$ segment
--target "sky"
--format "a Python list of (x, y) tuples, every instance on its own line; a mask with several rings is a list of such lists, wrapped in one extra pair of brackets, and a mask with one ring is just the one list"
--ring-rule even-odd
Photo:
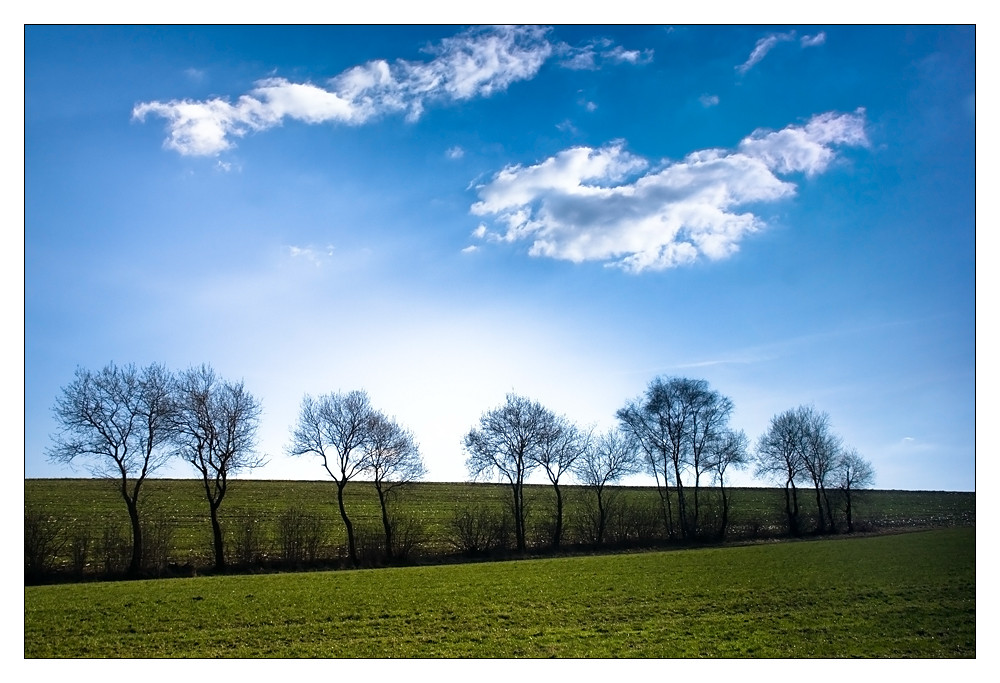
[[(44, 455), (56, 430), (51, 406), (76, 369), (157, 362), (178, 370), (207, 362), (223, 377), (243, 381), (263, 406), (258, 443), (269, 464), (247, 476), (268, 479), (326, 479), (319, 459), (285, 454), (303, 396), (363, 388), (376, 407), (414, 432), (432, 481), (467, 481), (462, 436), (513, 391), (583, 425), (602, 429), (657, 376), (702, 378), (736, 405), (731, 422), (755, 443), (776, 414), (806, 404), (829, 414), (834, 432), (874, 464), (878, 489), (976, 490), (976, 31), (971, 26), (404, 26), (24, 27), (24, 476), (89, 476), (89, 469), (52, 463)], [(191, 467), (177, 462), (160, 476), (194, 477)], [(732, 478), (734, 484), (763, 485), (749, 471)]]

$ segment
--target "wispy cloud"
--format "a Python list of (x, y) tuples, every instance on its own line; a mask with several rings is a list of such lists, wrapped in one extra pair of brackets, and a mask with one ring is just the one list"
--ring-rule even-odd
[(446, 150), (445, 154), (448, 159), (455, 160), (461, 159), (464, 155), (464, 149), (459, 146), (453, 146)]
[(310, 246), (302, 247), (292, 245), (287, 248), (289, 256), (295, 259), (302, 259), (318, 267), (333, 257), (335, 249), (333, 245), (328, 245), (322, 248), (318, 248)]
[[(759, 39), (747, 60), (742, 64), (735, 68), (740, 74), (744, 74), (761, 61), (778, 43), (795, 41), (796, 37), (795, 31), (781, 33), (773, 33)], [(826, 37), (825, 31), (812, 36), (802, 36), (799, 41), (801, 48), (805, 48), (819, 46), (825, 43)]]
[(758, 40), (748, 59), (742, 64), (736, 67), (739, 73), (744, 74), (763, 59), (779, 42), (785, 42), (795, 40), (795, 31), (786, 33), (773, 33)]
[(803, 36), (800, 40), (801, 47), (805, 48), (819, 46), (824, 44), (826, 40), (826, 33), (821, 31), (821, 32), (813, 36)]
[(560, 131), (569, 134), (573, 136), (578, 136), (580, 132), (578, 128), (574, 124), (572, 121), (567, 119), (557, 123), (555, 127)]
[(695, 361), (684, 363), (680, 363), (674, 367), (685, 370), (728, 365), (747, 365), (769, 360), (772, 357), (735, 357), (731, 358), (723, 358)]
[(132, 113), (134, 120), (144, 121), (150, 116), (166, 119), (168, 135), (163, 146), (188, 156), (214, 156), (232, 147), (236, 138), (278, 126), (287, 118), (311, 124), (330, 123), (361, 125), (383, 115), (401, 114), (411, 121), (419, 119), (428, 104), (487, 97), (507, 89), (512, 83), (534, 78), (543, 64), (558, 51), (565, 66), (589, 61), (596, 67), (598, 59), (613, 63), (639, 64), (651, 54), (626, 50), (609, 42), (577, 48), (549, 41), (549, 28), (534, 26), (510, 26), (506, 27), (476, 27), (447, 38), (425, 50), (433, 57), (429, 61), (374, 60), (347, 70), (321, 84), (292, 82), (279, 76), (257, 80), (254, 89), (231, 102), (227, 99), (153, 101), (136, 104)]
[(718, 105), (721, 99), (716, 95), (704, 94), (700, 96), (699, 100), (703, 107), (707, 107), (706, 108)]
[(863, 109), (851, 114), (826, 113), (812, 117), (804, 126), (792, 125), (778, 131), (755, 131), (732, 150), (709, 149), (692, 152), (681, 161), (656, 165), (627, 151), (622, 140), (598, 148), (573, 147), (531, 166), (510, 165), (476, 188), (479, 200), (470, 207), (474, 216), (493, 216), (499, 230), (477, 229), (476, 237), (495, 242), (530, 241), (529, 254), (577, 262), (598, 261), (630, 271), (659, 270), (697, 261), (701, 256), (715, 261), (735, 253), (744, 237), (762, 227), (763, 221), (751, 212), (738, 209), (750, 203), (774, 201), (793, 195), (797, 186), (776, 174), (802, 173), (810, 177), (825, 170), (835, 157), (835, 145), (868, 146)]
[(635, 65), (650, 63), (653, 57), (653, 50), (630, 50), (615, 44), (611, 39), (601, 38), (587, 43), (581, 46), (571, 46), (565, 43), (560, 43), (554, 47), (559, 59), (559, 65), (565, 68), (576, 70), (594, 70), (600, 68), (603, 63), (621, 64), (625, 63)]
[(884, 445), (883, 450), (893, 456), (905, 458), (909, 456), (924, 454), (933, 451), (938, 448), (937, 444), (932, 443), (910, 436), (905, 436), (897, 441)]

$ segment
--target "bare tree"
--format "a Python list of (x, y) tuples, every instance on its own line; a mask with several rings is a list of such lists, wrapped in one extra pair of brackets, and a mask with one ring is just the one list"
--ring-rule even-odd
[(165, 464), (171, 454), (166, 446), (174, 404), (172, 399), (170, 374), (162, 365), (152, 364), (140, 370), (131, 364), (121, 367), (112, 363), (96, 372), (78, 368), (73, 381), (63, 389), (54, 406), (54, 414), (61, 428), (47, 454), (50, 459), (68, 464), (81, 457), (90, 460), (93, 475), (114, 480), (127, 508), (132, 532), (132, 548), (128, 571), (135, 576), (142, 568), (142, 530), (139, 511), (140, 492), (147, 477)]
[(355, 390), (347, 393), (331, 393), (316, 398), (306, 395), (303, 400), (298, 421), (292, 432), (292, 441), (287, 453), (294, 456), (309, 454), (320, 456), (324, 468), (336, 483), (339, 510), (346, 529), (350, 561), (354, 566), (358, 565), (354, 528), (344, 505), (344, 490), (348, 482), (367, 470), (370, 464), (364, 456), (364, 447), (368, 438), (368, 429), (373, 411), (366, 391)]
[(392, 559), (394, 543), (393, 532), (393, 524), (388, 512), (388, 499), (404, 486), (423, 477), (427, 472), (412, 433), (400, 426), (394, 419), (388, 418), (379, 412), (372, 410), (367, 426), (367, 437), (364, 444), (364, 459), (367, 469), (371, 474), (379, 500), (385, 537), (385, 550), (387, 558)]
[(219, 509), (228, 490), (229, 478), (239, 472), (252, 470), (265, 464), (263, 459), (256, 454), (256, 435), (261, 409), (259, 403), (245, 388), (243, 382), (231, 382), (220, 379), (211, 367), (204, 365), (182, 372), (176, 382), (175, 398), (177, 409), (173, 421), (172, 436), (178, 455), (192, 464), (199, 474), (209, 506), (213, 538), (214, 560), (216, 569), (225, 568), (224, 538), (219, 518)]
[(817, 532), (822, 533), (833, 528), (834, 521), (827, 487), (841, 447), (839, 438), (831, 432), (828, 414), (818, 412), (810, 406), (800, 406), (773, 417), (768, 432), (762, 436), (757, 449), (757, 474), (782, 483), (785, 489), (786, 509), (790, 533), (797, 534), (802, 532), (796, 483), (810, 484), (814, 487), (817, 510)]
[[(700, 495), (701, 479), (710, 466), (707, 449), (728, 429), (728, 422), (733, 409), (732, 400), (709, 388), (707, 381), (678, 377), (658, 378), (651, 381), (643, 397), (630, 402), (616, 413), (622, 428), (635, 439), (645, 456), (648, 470), (656, 480), (668, 533), (672, 538), (675, 534), (671, 507), (670, 488), (672, 484), (676, 494), (680, 532), (684, 539), (699, 534)], [(693, 490), (692, 500), (688, 500), (688, 488)]]
[(482, 414), (478, 428), (473, 428), (464, 438), (465, 448), (469, 455), (465, 464), (473, 479), (496, 475), (507, 482), (511, 489), (516, 545), (518, 552), (526, 549), (525, 515), (523, 489), (525, 478), (537, 465), (537, 453), (544, 435), (543, 431), (552, 418), (552, 414), (538, 403), (514, 394), (508, 394), (504, 405)]
[(564, 416), (557, 416), (550, 413), (545, 418), (540, 430), (538, 448), (533, 451), (531, 457), (538, 466), (542, 468), (553, 487), (556, 497), (556, 510), (552, 540), (553, 548), (559, 548), (563, 532), (564, 505), (560, 483), (562, 476), (573, 468), (574, 464), (587, 448), (590, 435), (581, 430)]
[(716, 460), (716, 450), (729, 432), (728, 425), (733, 409), (733, 401), (717, 392), (708, 388), (708, 383), (703, 381), (690, 381), (684, 383), (681, 393), (682, 399), (690, 408), (690, 419), (686, 439), (686, 461), (690, 468), (693, 478), (693, 512), (690, 518), (690, 529), (692, 534), (699, 534), (701, 477), (712, 470)]
[(772, 417), (769, 428), (760, 438), (757, 445), (755, 457), (756, 466), (754, 475), (777, 482), (784, 487), (785, 510), (789, 531), (793, 536), (801, 533), (801, 527), (796, 482), (802, 478), (805, 467), (802, 457), (804, 434), (802, 421), (797, 417), (797, 410), (793, 409)]
[(662, 513), (668, 536), (673, 539), (675, 535), (670, 489), (671, 481), (675, 484), (681, 503), (683, 503), (683, 493), (680, 475), (681, 457), (681, 433), (676, 422), (670, 419), (669, 403), (657, 398), (663, 391), (663, 382), (658, 378), (650, 384), (645, 397), (631, 401), (616, 413), (622, 430), (634, 443), (638, 444), (643, 455), (647, 471), (654, 477), (660, 498)]
[(574, 472), (581, 483), (594, 491), (597, 503), (596, 529), (596, 540), (598, 545), (603, 544), (608, 521), (611, 501), (607, 498), (606, 487), (624, 477), (639, 472), (641, 466), (635, 442), (621, 429), (611, 428), (593, 440), (589, 440), (579, 459), (574, 464)]
[(719, 528), (719, 537), (725, 537), (729, 522), (730, 500), (725, 484), (725, 474), (730, 467), (737, 469), (743, 469), (749, 463), (748, 440), (743, 430), (725, 430), (710, 446), (708, 457), (708, 467), (719, 484), (722, 503), (722, 511)]
[(857, 490), (871, 487), (874, 483), (875, 473), (871, 463), (858, 454), (854, 448), (841, 452), (835, 470), (835, 480), (837, 486), (844, 496), (845, 514), (849, 532), (854, 532), (853, 507), (853, 492)]
[(801, 406), (795, 410), (797, 418), (801, 423), (803, 441), (801, 449), (802, 462), (804, 471), (803, 480), (809, 481), (814, 487), (818, 514), (817, 531), (821, 533), (834, 527), (832, 508), (827, 491), (827, 485), (842, 447), (839, 437), (832, 433), (828, 414), (818, 412), (807, 406)]

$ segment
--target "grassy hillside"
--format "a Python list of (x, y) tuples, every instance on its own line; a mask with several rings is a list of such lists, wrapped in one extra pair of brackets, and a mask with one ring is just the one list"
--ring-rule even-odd
[[(231, 539), (241, 526), (250, 523), (261, 531), (265, 552), (278, 553), (278, 519), (293, 506), (313, 514), (320, 520), (322, 539), (321, 557), (340, 558), (346, 537), (336, 502), (336, 488), (332, 481), (279, 481), (235, 480), (222, 507), (222, 521)], [(26, 479), (25, 484), (25, 510), (41, 515), (66, 541), (59, 552), (59, 562), (65, 566), (70, 562), (70, 536), (85, 534), (96, 543), (111, 526), (128, 536), (126, 508), (112, 482), (89, 479)], [(455, 552), (453, 520), (463, 510), (491, 510), (498, 514), (507, 506), (508, 488), (495, 484), (449, 483), (417, 483), (407, 487), (393, 504), (394, 513), (403, 526), (420, 534), (414, 555)], [(211, 538), (207, 505), (198, 480), (152, 479), (145, 484), (144, 515), (170, 528), (169, 560), (174, 563), (204, 566), (211, 562)], [(855, 515), (863, 528), (888, 528), (975, 524), (975, 493), (867, 491), (857, 494)], [(734, 537), (759, 537), (781, 533), (783, 497), (781, 489), (743, 488), (733, 490), (730, 534)], [(655, 488), (631, 487), (616, 489), (618, 534), (635, 538), (660, 534), (659, 499)], [(346, 488), (346, 506), (363, 542), (376, 543), (382, 532), (377, 498), (370, 482), (353, 482)], [(555, 500), (550, 486), (527, 486), (529, 536), (537, 548), (546, 545)], [(578, 486), (566, 486), (566, 543), (586, 543), (585, 525), (594, 494)], [(812, 512), (810, 495), (804, 491), (801, 498), (806, 519)], [(718, 512), (709, 495), (704, 515)]]
[(819, 658), (864, 657), (964, 658), (976, 656), (975, 529), (958, 528), (914, 533), (670, 551), (426, 567), (37, 586), (25, 588), (25, 657), (694, 657)]

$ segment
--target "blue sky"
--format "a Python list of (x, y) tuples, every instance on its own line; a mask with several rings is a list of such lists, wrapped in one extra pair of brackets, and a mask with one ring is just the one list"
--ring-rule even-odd
[[(365, 388), (376, 406), (414, 430), (433, 481), (466, 480), (461, 436), (510, 391), (524, 394), (584, 425), (611, 426), (615, 411), (658, 375), (701, 378), (735, 401), (733, 424), (755, 441), (775, 414), (805, 403), (829, 413), (834, 430), (874, 464), (879, 488), (975, 490), (976, 324), (975, 29), (970, 27), (750, 26), (578, 26), (544, 27), (25, 27), (24, 175), (25, 476), (88, 476), (45, 460), (55, 398), (78, 366), (160, 362), (179, 370), (205, 361), (225, 377), (242, 378), (264, 405), (259, 444), (271, 461), (255, 478), (323, 479), (320, 462), (283, 454), (303, 395)], [(192, 476), (180, 463), (163, 475)]]

